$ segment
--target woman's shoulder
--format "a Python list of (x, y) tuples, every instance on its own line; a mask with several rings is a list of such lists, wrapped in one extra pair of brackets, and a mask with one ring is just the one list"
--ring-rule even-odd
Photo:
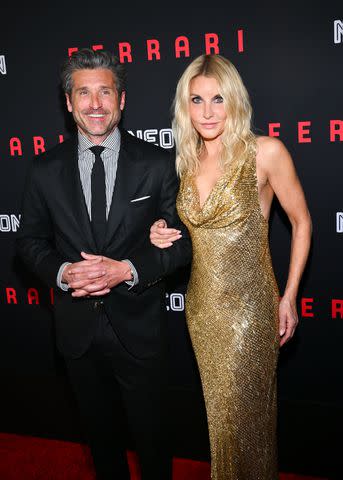
[(286, 148), (283, 142), (279, 139), (275, 137), (263, 136), (257, 136), (256, 139), (257, 154), (270, 156), (277, 155), (285, 151)]
[(289, 167), (293, 163), (290, 155), (286, 147), (283, 142), (279, 139), (274, 137), (262, 136), (256, 137), (256, 162), (258, 167), (266, 171), (266, 173), (281, 169)]

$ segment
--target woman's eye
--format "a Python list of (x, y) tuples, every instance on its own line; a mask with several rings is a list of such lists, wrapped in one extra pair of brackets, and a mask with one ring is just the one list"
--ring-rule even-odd
[(194, 97), (193, 96), (191, 100), (192, 102), (197, 104), (201, 102), (201, 97), (197, 96)]
[(214, 102), (217, 103), (223, 103), (223, 101), (224, 101), (222, 96), (221, 95), (217, 95), (214, 99)]

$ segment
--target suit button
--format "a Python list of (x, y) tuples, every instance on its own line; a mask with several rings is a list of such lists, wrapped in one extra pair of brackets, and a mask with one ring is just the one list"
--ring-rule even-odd
[(104, 303), (102, 300), (96, 300), (94, 303), (94, 310), (99, 310), (103, 307)]

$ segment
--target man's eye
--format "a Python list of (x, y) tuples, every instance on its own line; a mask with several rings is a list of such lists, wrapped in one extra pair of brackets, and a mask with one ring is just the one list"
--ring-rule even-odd
[(80, 93), (81, 96), (83, 96), (87, 94), (88, 92), (85, 90), (81, 90)]
[(104, 90), (101, 92), (105, 95), (110, 95), (111, 93), (111, 91), (109, 90)]

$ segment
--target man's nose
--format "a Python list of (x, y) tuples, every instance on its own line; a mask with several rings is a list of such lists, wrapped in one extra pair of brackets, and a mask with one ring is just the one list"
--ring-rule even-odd
[(90, 102), (91, 106), (93, 109), (97, 109), (101, 107), (102, 105), (101, 99), (99, 95), (97, 94), (92, 94), (91, 97)]

